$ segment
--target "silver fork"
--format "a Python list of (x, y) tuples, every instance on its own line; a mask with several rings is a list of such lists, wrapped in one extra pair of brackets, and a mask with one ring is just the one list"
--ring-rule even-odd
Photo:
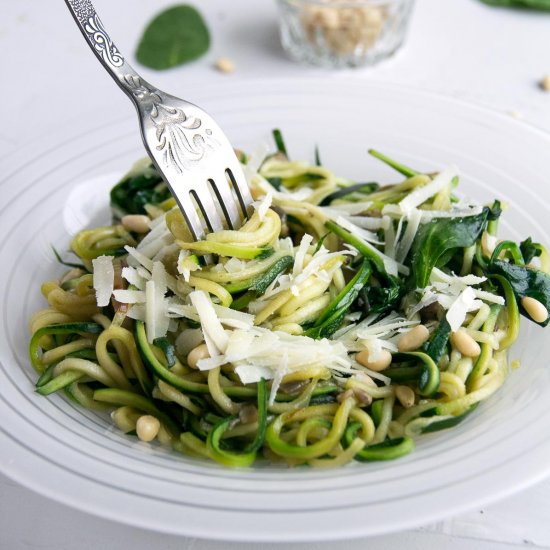
[(121, 54), (105, 30), (90, 0), (65, 0), (79, 28), (102, 65), (132, 101), (138, 112), (142, 137), (146, 150), (170, 189), (182, 212), (195, 239), (203, 239), (206, 231), (216, 231), (224, 228), (224, 219), (227, 227), (237, 229), (250, 210), (252, 199), (242, 168), (228, 139), (212, 118), (203, 110), (193, 104), (170, 95), (154, 87), (137, 74)]

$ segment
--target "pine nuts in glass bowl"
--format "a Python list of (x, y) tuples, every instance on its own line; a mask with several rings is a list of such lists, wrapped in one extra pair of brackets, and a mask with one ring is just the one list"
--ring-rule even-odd
[(329, 67), (354, 67), (373, 64), (393, 54), (403, 44), (414, 0), (278, 0), (280, 11), (280, 24), (281, 40), (284, 48), (291, 57), (299, 61)]

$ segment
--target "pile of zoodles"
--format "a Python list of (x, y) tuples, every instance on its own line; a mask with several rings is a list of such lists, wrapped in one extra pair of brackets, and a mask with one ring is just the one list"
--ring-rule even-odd
[(351, 461), (392, 460), (410, 453), (418, 436), (457, 425), (501, 387), (509, 370), (507, 351), (517, 338), (521, 314), (546, 327), (550, 305), (550, 259), (544, 247), (528, 238), (520, 243), (497, 239), (497, 228), (504, 206), (497, 200), (485, 207), (455, 195), (459, 177), (453, 166), (436, 173), (422, 173), (402, 165), (375, 151), (369, 152), (404, 176), (398, 184), (359, 183), (338, 177), (320, 163), (318, 152), (314, 164), (289, 159), (280, 131), (274, 131), (277, 152), (263, 157), (240, 155), (255, 201), (247, 221), (237, 230), (227, 228), (195, 241), (160, 175), (148, 160), (139, 162), (111, 191), (113, 225), (82, 230), (70, 242), (75, 261), (58, 260), (70, 269), (58, 280), (43, 283), (41, 290), (49, 305), (31, 318), (30, 359), (39, 376), (35, 389), (41, 396), (60, 392), (86, 409), (108, 413), (120, 431), (146, 442), (234, 467), (245, 467), (262, 460), (277, 464), (335, 467)]

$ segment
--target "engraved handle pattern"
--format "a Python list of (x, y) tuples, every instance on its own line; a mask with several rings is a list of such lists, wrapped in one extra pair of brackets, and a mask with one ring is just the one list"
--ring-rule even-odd
[[(208, 153), (219, 146), (210, 129), (204, 127), (201, 119), (188, 115), (180, 108), (169, 105), (170, 101), (165, 94), (141, 78), (125, 59), (115, 45), (105, 29), (90, 0), (65, 0), (76, 22), (89, 45), (103, 66), (127, 95), (136, 105), (142, 117), (142, 127), (144, 142), (153, 157), (162, 163), (164, 170), (174, 170), (178, 175), (190, 169), (205, 157)], [(153, 135), (143, 127), (144, 119), (148, 120)], [(157, 150), (162, 158), (157, 158)], [(156, 140), (156, 146), (151, 147)]]
[(81, 31), (96, 54), (108, 69), (114, 70), (123, 66), (125, 62), (123, 57), (106, 31), (90, 0), (65, 0)]
[[(140, 96), (136, 94), (134, 88), (128, 84), (134, 79), (143, 81), (122, 55), (107, 32), (94, 8), (91, 0), (65, 0), (78, 27), (92, 50), (102, 65), (121, 88), (136, 105), (140, 105)], [(161, 92), (154, 90), (156, 94), (160, 96)]]
[(177, 174), (181, 174), (205, 158), (209, 152), (215, 150), (219, 145), (210, 128), (204, 127), (203, 120), (165, 101), (161, 92), (136, 75), (124, 75), (125, 84), (145, 114), (145, 117), (152, 126), (157, 143), (155, 149), (161, 153), (161, 158), (157, 157), (154, 151), (150, 152), (163, 166), (167, 170), (174, 170)]

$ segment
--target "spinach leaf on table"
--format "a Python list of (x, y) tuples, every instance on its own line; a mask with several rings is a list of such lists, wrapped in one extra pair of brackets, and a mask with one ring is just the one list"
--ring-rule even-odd
[(210, 44), (210, 34), (203, 18), (194, 6), (182, 4), (174, 6), (158, 14), (147, 26), (139, 43), (136, 54), (137, 61), (147, 67), (159, 70), (168, 69), (188, 62), (198, 58), (208, 51)]
[(550, 10), (550, 0), (481, 0), (485, 3), (491, 5), (505, 7), (526, 8), (542, 10)]

